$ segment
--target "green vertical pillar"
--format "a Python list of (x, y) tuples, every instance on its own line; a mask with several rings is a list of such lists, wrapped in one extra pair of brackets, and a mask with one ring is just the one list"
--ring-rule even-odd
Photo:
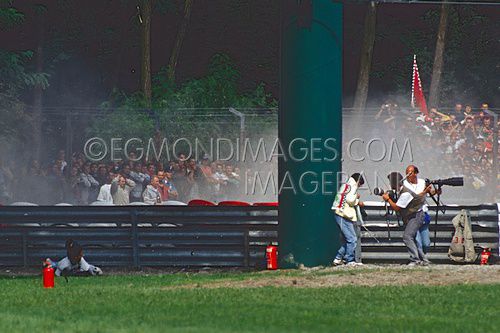
[[(329, 0), (284, 0), (282, 4), (281, 31), (281, 88), (279, 122), (279, 136), (287, 158), (280, 159), (279, 170), (279, 182), (282, 187), (279, 196), (279, 250), (281, 267), (296, 267), (300, 264), (310, 267), (320, 265), (328, 265), (333, 259), (339, 244), (339, 232), (330, 209), (335, 195), (323, 193), (337, 190), (336, 175), (341, 169), (342, 109), (342, 4)], [(314, 192), (313, 180), (319, 181), (319, 188)], [(325, 161), (334, 158), (333, 147), (338, 154), (333, 161)], [(321, 187), (322, 180), (326, 180), (325, 189)], [(331, 138), (326, 145), (331, 148), (325, 149), (325, 140)], [(303, 183), (301, 187), (299, 181), (302, 176)], [(308, 155), (302, 160), (307, 149)]]

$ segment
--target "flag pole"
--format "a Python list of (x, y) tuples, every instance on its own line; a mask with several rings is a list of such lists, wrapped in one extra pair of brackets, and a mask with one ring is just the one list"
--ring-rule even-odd
[(414, 91), (415, 73), (416, 55), (417, 54), (414, 54), (412, 70), (412, 80), (411, 97), (411, 105), (414, 109), (415, 108), (414, 97)]

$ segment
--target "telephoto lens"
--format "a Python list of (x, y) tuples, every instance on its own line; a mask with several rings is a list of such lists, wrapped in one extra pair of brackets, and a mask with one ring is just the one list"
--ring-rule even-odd
[(463, 177), (451, 177), (451, 178), (432, 180), (426, 179), (426, 184), (431, 184), (441, 186), (445, 186), (443, 185), (450, 186), (462, 186), (464, 185), (464, 181)]

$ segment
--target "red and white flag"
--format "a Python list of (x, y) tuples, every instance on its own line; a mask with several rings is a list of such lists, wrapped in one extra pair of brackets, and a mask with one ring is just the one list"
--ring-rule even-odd
[(412, 91), (411, 106), (420, 108), (421, 112), (428, 116), (428, 111), (426, 102), (425, 97), (423, 91), (416, 59), (416, 55), (414, 55), (413, 67), (412, 82)]

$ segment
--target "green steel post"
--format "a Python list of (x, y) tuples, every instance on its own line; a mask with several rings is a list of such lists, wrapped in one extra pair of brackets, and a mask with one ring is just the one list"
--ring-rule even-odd
[[(320, 265), (328, 265), (333, 259), (339, 244), (339, 234), (330, 208), (337, 188), (337, 174), (341, 169), (342, 109), (342, 4), (331, 0), (284, 0), (282, 4), (281, 57), (281, 88), (279, 122), (279, 136), (287, 158), (280, 159), (279, 172), (279, 182), (281, 189), (279, 197), (279, 250), (281, 267), (296, 267), (301, 264), (308, 267)], [(317, 190), (313, 192), (315, 179), (319, 184)], [(335, 158), (332, 148), (336, 150), (337, 155)]]

